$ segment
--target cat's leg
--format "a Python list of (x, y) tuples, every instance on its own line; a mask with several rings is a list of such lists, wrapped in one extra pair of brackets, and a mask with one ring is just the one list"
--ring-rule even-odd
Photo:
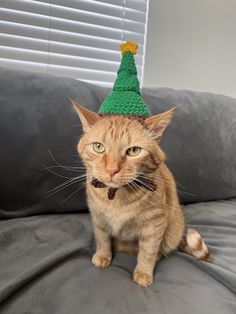
[(106, 229), (102, 226), (94, 222), (93, 227), (94, 225), (94, 230), (96, 242), (96, 252), (93, 256), (92, 261), (93, 264), (98, 267), (105, 268), (109, 266), (111, 262), (112, 257), (111, 242), (111, 238), (109, 234)]
[(117, 239), (113, 239), (113, 247), (114, 251), (121, 252), (131, 253), (135, 255), (139, 254), (138, 253), (138, 243), (133, 241), (134, 242), (128, 241), (121, 241)]
[(167, 255), (178, 247), (180, 243), (183, 236), (184, 228), (184, 218), (182, 209), (180, 207), (175, 209), (174, 215), (170, 215), (167, 227), (164, 234), (160, 249), (161, 253), (165, 256)]
[(164, 216), (160, 216), (153, 222), (146, 223), (143, 227), (141, 231), (139, 242), (139, 251), (137, 261), (137, 265), (134, 271), (133, 276), (133, 280), (140, 285), (147, 287), (151, 285), (153, 281), (153, 273), (156, 262), (158, 259), (160, 244), (163, 238), (163, 235), (165, 231), (167, 223), (167, 218)]

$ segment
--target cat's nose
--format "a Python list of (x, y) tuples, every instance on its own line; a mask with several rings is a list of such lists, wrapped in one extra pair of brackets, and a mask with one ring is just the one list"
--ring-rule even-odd
[(121, 170), (117, 167), (107, 167), (106, 170), (107, 173), (112, 177)]

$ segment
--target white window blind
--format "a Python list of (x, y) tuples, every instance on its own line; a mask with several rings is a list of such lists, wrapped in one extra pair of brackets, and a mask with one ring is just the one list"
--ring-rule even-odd
[(143, 73), (146, 29), (147, 20), (148, 0), (22, 0), (0, 0), (0, 66), (46, 73), (61, 76), (71, 77), (103, 85), (111, 85), (116, 76), (116, 72), (119, 66), (121, 57), (119, 46), (122, 41), (131, 40), (136, 41), (139, 45), (136, 61), (139, 78), (141, 82)]

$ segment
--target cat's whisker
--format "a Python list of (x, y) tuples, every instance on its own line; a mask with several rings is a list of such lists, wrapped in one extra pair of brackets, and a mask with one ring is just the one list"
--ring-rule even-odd
[[(70, 180), (67, 180), (67, 181), (63, 183), (48, 191), (48, 193), (56, 191), (54, 192), (58, 192), (64, 189), (65, 188), (66, 188), (75, 183), (77, 183), (85, 180), (85, 178), (74, 178)], [(52, 193), (50, 196), (53, 195)]]
[[(79, 159), (73, 159), (73, 161), (80, 165), (85, 167), (84, 163)], [(72, 155), (70, 156), (72, 157), (78, 157), (78, 154), (74, 154)]]
[[(155, 173), (155, 177), (159, 178), (167, 182), (172, 182), (171, 180), (166, 178), (165, 176), (165, 178), (160, 175), (161, 174)], [(143, 177), (149, 176), (149, 172), (148, 174), (143, 172), (140, 172), (136, 171), (137, 174), (141, 175), (145, 176)], [(184, 189), (186, 188), (178, 182), (176, 181), (175, 180), (176, 185), (177, 185), (183, 188)], [(152, 174), (151, 172), (150, 174)]]
[(55, 166), (51, 166), (47, 168), (49, 169), (56, 168), (60, 168), (64, 169), (68, 171), (76, 171), (74, 172), (86, 171), (86, 169), (84, 166), (82, 169), (82, 167), (66, 166), (61, 166), (57, 165)]
[(75, 169), (85, 169), (87, 168), (83, 165), (78, 165), (74, 166), (70, 165), (57, 165), (57, 163), (54, 167), (70, 168)]
[[(167, 205), (169, 204), (165, 204), (164, 206), (172, 210), (173, 209), (177, 209), (179, 208), (172, 206)], [(156, 198), (159, 202), (160, 201), (159, 194), (158, 197), (159, 198), (155, 197), (155, 200)], [(154, 193), (157, 193), (157, 191), (154, 191)], [(151, 195), (151, 197), (154, 197), (154, 195)]]
[(48, 152), (53, 160), (54, 160), (57, 165), (63, 166), (63, 165), (59, 163), (53, 155), (49, 149)]
[(151, 191), (148, 191), (143, 187), (137, 184), (137, 181), (133, 181), (131, 182), (130, 182), (133, 186), (135, 189), (135, 191), (139, 192), (140, 191), (145, 192), (146, 195), (147, 193)]
[[(133, 182), (136, 186), (138, 188), (144, 192), (144, 193), (148, 193), (149, 198), (153, 198), (155, 201), (160, 202), (161, 196), (157, 191), (149, 191), (141, 186), (138, 185), (134, 182)], [(144, 185), (142, 181), (141, 183)]]
[(81, 186), (72, 193), (65, 199), (59, 204), (62, 205), (64, 203), (70, 198), (74, 195), (80, 190), (84, 187), (86, 186), (84, 185)]
[[(55, 161), (56, 165), (48, 167), (44, 165), (43, 166), (44, 168), (58, 177), (67, 179), (69, 179), (64, 182), (56, 187), (48, 191), (48, 193), (53, 192), (46, 198), (48, 198), (66, 188), (72, 185), (81, 181), (85, 180), (85, 179), (87, 175), (85, 172), (86, 170), (85, 166), (66, 166), (59, 163), (50, 151), (49, 149), (48, 152), (54, 161)], [(69, 177), (56, 172), (51, 169), (59, 169), (57, 168), (62, 169), (68, 171), (70, 171), (79, 173), (83, 172), (82, 174), (75, 177)]]
[[(48, 152), (53, 160), (56, 164), (63, 167), (63, 166), (65, 166), (60, 163), (58, 161), (53, 155), (49, 149)], [(82, 166), (84, 166), (84, 164), (79, 160), (73, 160), (78, 163)], [(77, 153), (76, 155), (73, 156), (78, 157)]]
[(142, 191), (138, 189), (139, 187), (139, 186), (135, 184), (136, 183), (132, 181), (128, 183), (128, 185), (132, 190), (134, 193), (141, 197), (143, 196), (143, 195)]
[[(177, 182), (176, 181), (176, 185), (181, 187), (182, 188), (182, 190), (180, 190), (176, 187), (176, 191), (179, 193), (182, 193), (193, 196), (196, 196), (196, 194), (188, 193), (190, 192), (185, 192), (183, 189), (186, 189), (182, 186), (182, 185)], [(160, 179), (167, 188), (168, 186), (171, 182), (171, 180), (169, 180), (166, 178), (164, 178), (157, 174), (156, 177)]]
[(61, 184), (54, 188), (48, 191), (49, 192), (51, 192), (57, 189), (61, 189), (60, 188), (65, 186), (66, 185), (72, 183), (70, 182), (79, 181), (77, 182), (82, 181), (86, 179), (86, 174), (85, 176), (70, 178), (72, 179), (67, 180)]
[[(148, 191), (145, 189), (137, 185), (136, 188), (138, 189), (136, 190), (141, 189), (144, 193), (148, 194), (148, 196), (146, 200), (147, 202), (148, 200), (149, 205), (152, 206), (154, 205), (153, 202), (151, 202), (150, 198), (154, 199), (154, 201), (160, 202), (161, 198), (160, 200), (160, 196), (159, 193), (157, 198), (154, 194), (153, 196), (153, 193), (157, 193), (157, 191), (151, 191), (153, 192)], [(165, 203), (165, 207), (168, 207), (170, 209), (179, 209), (177, 208), (172, 206), (172, 207), (166, 204)]]
[[(136, 181), (143, 185), (145, 187), (149, 190), (150, 190), (150, 186), (144, 181), (139, 179), (140, 178), (136, 178)], [(160, 196), (162, 195), (159, 195), (159, 193), (155, 190), (154, 189), (151, 191), (156, 193)]]
[(69, 182), (64, 183), (62, 186), (59, 186), (51, 190), (52, 191), (54, 192), (50, 194), (49, 194), (47, 198), (46, 199), (51, 197), (57, 193), (71, 186), (76, 183), (81, 182), (79, 181), (84, 181), (82, 180), (76, 180), (76, 177), (75, 179)]
[[(168, 187), (169, 183), (172, 183), (172, 181), (166, 178), (164, 178), (160, 175), (157, 173), (156, 172), (155, 177), (161, 180), (164, 185)], [(182, 190), (179, 190), (176, 186), (176, 191), (180, 193), (182, 193), (193, 196), (197, 196), (196, 195), (188, 192), (186, 192)], [(150, 174), (146, 174), (142, 172), (136, 172), (137, 175), (138, 173), (138, 175), (143, 177), (144, 178), (150, 177)], [(176, 181), (176, 185), (182, 187), (180, 188), (185, 189), (181, 184)]]
[(66, 176), (59, 174), (55, 172), (51, 169), (44, 165), (43, 166), (45, 169), (59, 177), (64, 178), (70, 179), (71, 177)]
[[(146, 190), (142, 188), (140, 190), (140, 186), (135, 183), (136, 182), (131, 182), (131, 184), (133, 187), (133, 191), (137, 193), (135, 194), (139, 195), (137, 196), (141, 198), (144, 194), (146, 195), (146, 199), (145, 202), (146, 202), (152, 207), (154, 206), (153, 202), (150, 200), (149, 195), (150, 197), (150, 192), (149, 192)], [(155, 201), (157, 200), (155, 199), (154, 199)], [(157, 201), (159, 201), (158, 199)]]

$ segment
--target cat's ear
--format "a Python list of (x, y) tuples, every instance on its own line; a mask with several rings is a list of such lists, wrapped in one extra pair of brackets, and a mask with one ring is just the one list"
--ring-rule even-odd
[(159, 140), (163, 134), (166, 128), (169, 124), (171, 121), (174, 114), (176, 110), (176, 107), (173, 108), (167, 111), (157, 115), (149, 117), (145, 119), (145, 124), (148, 128), (148, 129), (152, 130), (155, 135), (156, 139)]
[(100, 118), (98, 114), (87, 109), (83, 107), (78, 103), (76, 103), (72, 101), (73, 105), (73, 106), (79, 117), (81, 121), (83, 129), (85, 132), (89, 130)]

